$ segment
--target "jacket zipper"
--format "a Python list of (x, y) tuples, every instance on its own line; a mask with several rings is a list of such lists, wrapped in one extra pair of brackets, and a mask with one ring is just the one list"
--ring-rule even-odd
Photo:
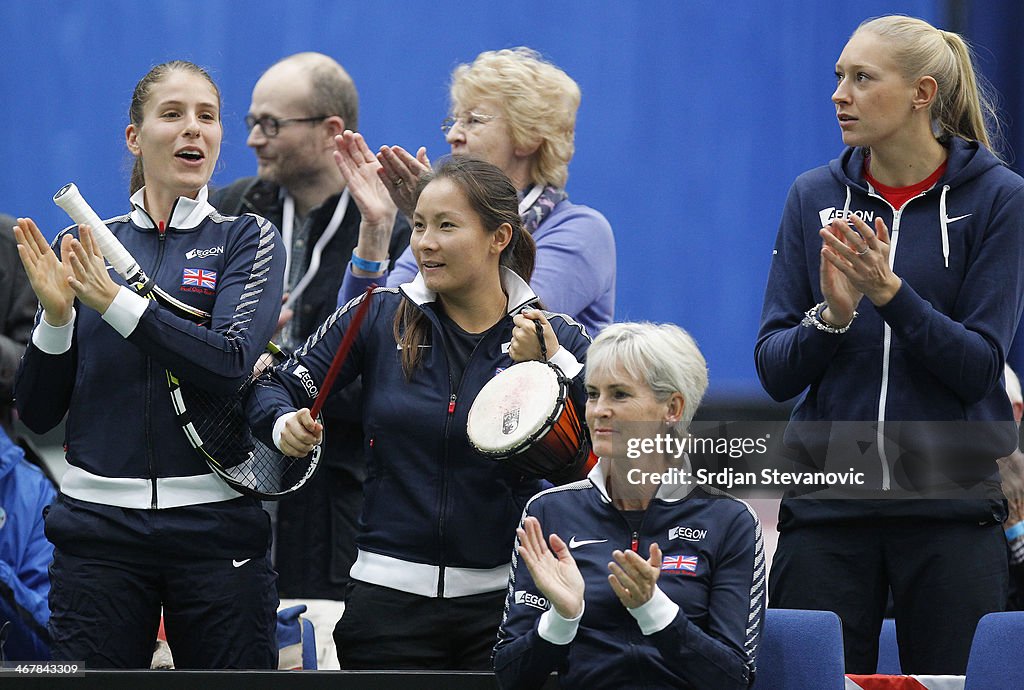
[[(446, 510), (448, 489), (447, 471), (449, 447), (448, 442), (457, 400), (457, 394), (453, 391), (450, 396), (445, 423), (442, 459), (441, 490), (441, 502), (438, 519), (439, 555), (438, 562), (439, 566), (437, 587), (438, 597), (443, 598), (444, 594), (445, 567), (444, 562), (445, 514)], [(449, 390), (453, 388), (449, 366)]]
[[(439, 514), (439, 526), (438, 530), (439, 542), (438, 546), (439, 550), (438, 597), (443, 598), (444, 594), (445, 564), (444, 558), (445, 548), (444, 542), (445, 528), (445, 517), (447, 502), (448, 487), (447, 470), (449, 450), (449, 437), (458, 397), (454, 387), (451, 375), (451, 364), (448, 357), (447, 344), (443, 348), (448, 370), (450, 396), (445, 423), (441, 482), (442, 482), (441, 504)], [(476, 353), (485, 338), (481, 338), (475, 345), (466, 362), (460, 381), (459, 388), (467, 379), (466, 373), (469, 369)], [(443, 345), (444, 341), (443, 328), (439, 328)]]
[[(882, 491), (888, 491), (892, 487), (887, 455), (885, 448), (885, 423), (891, 348), (891, 328), (883, 319), (883, 357), (881, 377), (881, 384), (878, 407), (876, 439), (882, 471)], [(893, 271), (898, 241), (900, 224), (903, 211), (910, 202), (925, 195), (927, 190), (906, 201), (899, 210), (895, 209), (885, 198), (875, 192), (873, 188), (869, 188), (869, 195), (885, 203), (893, 212), (893, 222), (890, 234), (890, 252), (888, 258), (889, 269)]]
[[(639, 554), (639, 531), (632, 528), (630, 522), (623, 516), (622, 512), (611, 503), (609, 498), (609, 507), (616, 513), (618, 517), (628, 528), (630, 535), (630, 544), (629, 549)], [(641, 519), (641, 529), (643, 526), (643, 519)], [(644, 512), (645, 513), (644, 517), (646, 517), (646, 508)]]
[[(152, 358), (147, 356), (146, 406), (147, 414), (146, 432), (147, 446), (147, 456), (152, 488), (151, 497), (151, 509), (158, 509), (157, 475), (155, 465), (154, 448), (152, 430), (151, 405), (153, 397), (153, 369)], [(152, 270), (154, 277), (161, 263), (165, 245), (166, 229), (164, 221), (160, 221), (157, 226), (158, 234), (158, 250), (157, 259)]]

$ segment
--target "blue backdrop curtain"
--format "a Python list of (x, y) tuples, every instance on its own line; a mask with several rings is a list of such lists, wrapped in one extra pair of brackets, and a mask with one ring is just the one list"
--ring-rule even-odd
[[(1020, 0), (992, 0), (979, 2), (950, 2), (949, 13), (951, 20), (974, 45), (980, 68), (998, 94), (1004, 130), (1004, 156), (1010, 166), (1024, 176), (1024, 44), (1021, 39), (1024, 28), (1024, 3)], [(1008, 356), (1008, 363), (1020, 375), (1024, 375), (1024, 319)]]
[(447, 113), (447, 81), (452, 68), (484, 50), (521, 45), (534, 47), (579, 81), (583, 94), (568, 188), (572, 200), (598, 208), (610, 219), (618, 241), (618, 319), (672, 321), (692, 331), (707, 356), (711, 373), (710, 397), (767, 402), (754, 372), (753, 349), (772, 247), (788, 187), (799, 173), (834, 158), (843, 148), (831, 101), (834, 62), (851, 32), (866, 18), (897, 11), (965, 32), (977, 47), (987, 73), (1003, 95), (1013, 150), (1023, 157), (1020, 52), (1014, 41), (1023, 25), (1021, 0), (967, 3), (944, 0), (864, 0), (855, 4), (799, 0), (724, 3), (711, 0), (524, 0), (509, 4), (458, 0), (202, 0), (94, 0), (72, 3), (45, 0), (0, 2), (4, 41), (0, 43), (0, 89), (5, 96), (0, 143), (0, 211), (36, 217), (50, 237), (69, 221), (49, 200), (59, 186), (74, 180), (102, 217), (125, 212), (129, 159), (123, 142), (131, 87), (154, 63), (187, 58), (208, 67), (223, 90), (225, 133), (215, 185), (256, 172), (242, 124), (253, 83), (268, 65), (287, 54), (312, 49), (334, 55), (354, 76), (361, 95), (361, 127), (371, 144), (426, 145), (433, 157), (447, 150), (438, 125)]

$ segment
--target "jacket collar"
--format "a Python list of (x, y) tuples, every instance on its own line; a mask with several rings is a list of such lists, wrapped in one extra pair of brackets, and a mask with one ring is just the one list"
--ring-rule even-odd
[[(179, 230), (194, 229), (216, 209), (208, 202), (208, 186), (203, 186), (194, 200), (188, 197), (178, 197), (174, 205), (168, 227)], [(143, 187), (133, 194), (130, 199), (133, 207), (130, 216), (133, 223), (140, 228), (156, 228), (155, 224), (144, 206), (145, 200)]]
[[(948, 151), (947, 170), (934, 187), (941, 188), (944, 184), (954, 188), (982, 174), (991, 168), (1001, 165), (998, 159), (985, 147), (973, 141), (967, 141), (959, 137), (952, 137), (946, 144)], [(847, 147), (840, 156), (829, 163), (830, 172), (843, 184), (868, 193), (868, 187), (864, 179), (864, 170), (866, 150), (862, 147)]]
[[(500, 267), (500, 278), (502, 287), (508, 297), (508, 315), (518, 314), (524, 307), (538, 299), (531, 287), (515, 272), (505, 267)], [(428, 289), (425, 285), (422, 275), (418, 272), (413, 280), (400, 286), (401, 292), (419, 306), (436, 301), (437, 293)]]
[[(688, 496), (693, 488), (693, 484), (689, 483), (674, 482), (674, 483), (661, 483), (653, 498), (669, 502), (676, 502)], [(606, 480), (609, 463), (600, 458), (595, 465), (587, 475), (587, 479), (595, 486), (604, 502), (611, 504), (611, 499), (608, 493)], [(683, 469), (689, 474), (690, 464), (688, 456), (684, 455)]]

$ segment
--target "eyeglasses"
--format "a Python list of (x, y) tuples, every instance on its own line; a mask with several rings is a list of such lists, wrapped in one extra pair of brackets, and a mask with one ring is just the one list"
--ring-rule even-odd
[(292, 118), (280, 119), (268, 116), (262, 116), (258, 118), (251, 115), (246, 115), (245, 120), (247, 131), (251, 131), (258, 123), (265, 137), (272, 138), (277, 136), (281, 126), (294, 123), (309, 122), (317, 122), (327, 119), (331, 115), (325, 115), (301, 118)]
[(467, 129), (473, 129), (480, 125), (486, 124), (501, 117), (497, 115), (490, 115), (472, 112), (469, 112), (461, 116), (450, 116), (443, 121), (440, 128), (446, 134), (457, 125), (459, 125)]

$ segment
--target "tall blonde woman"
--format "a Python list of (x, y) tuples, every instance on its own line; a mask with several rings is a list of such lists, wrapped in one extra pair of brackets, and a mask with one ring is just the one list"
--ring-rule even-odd
[(1006, 547), (1000, 525), (1007, 515), (995, 461), (1017, 447), (1010, 404), (1000, 383), (1005, 358), (1024, 304), (1024, 180), (1006, 168), (991, 150), (989, 108), (980, 91), (968, 49), (961, 37), (906, 16), (887, 16), (863, 22), (850, 37), (836, 63), (836, 86), (832, 98), (846, 150), (829, 164), (801, 175), (791, 188), (776, 241), (755, 354), (759, 376), (768, 394), (780, 401), (799, 396), (786, 437), (801, 463), (863, 472), (867, 483), (841, 501), (788, 495), (781, 506), (779, 547), (773, 562), (769, 602), (774, 607), (835, 610), (843, 621), (847, 672), (874, 673), (878, 638), (888, 591), (892, 591), (903, 671), (913, 673), (964, 674), (972, 633), (980, 616), (1005, 606), (1007, 582)]

